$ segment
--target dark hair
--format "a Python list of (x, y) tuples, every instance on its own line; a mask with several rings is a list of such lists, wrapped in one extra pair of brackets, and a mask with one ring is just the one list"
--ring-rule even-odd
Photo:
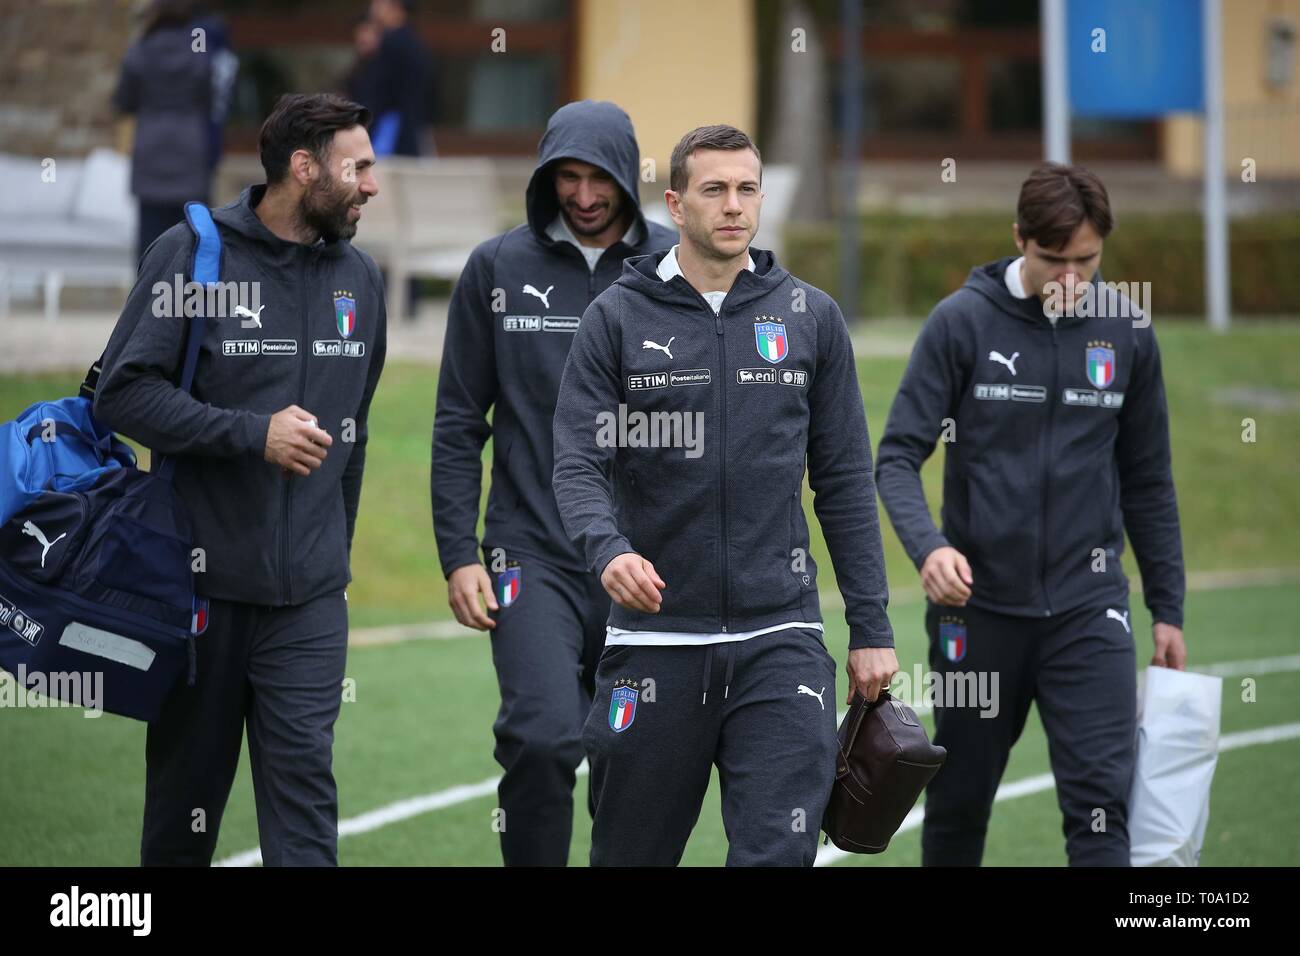
[(153, 0), (145, 11), (143, 34), (147, 36), (161, 29), (186, 27), (194, 19), (196, 12), (194, 0)]
[(759, 160), (761, 169), (761, 154), (753, 142), (743, 131), (728, 125), (711, 125), (697, 128), (685, 134), (674, 148), (670, 160), (670, 188), (677, 193), (685, 192), (688, 182), (686, 166), (687, 159), (697, 150), (751, 150)]
[(336, 131), (361, 126), (369, 126), (371, 115), (368, 109), (338, 94), (325, 93), (321, 94), (285, 94), (277, 102), (261, 128), (259, 136), (259, 152), (268, 185), (276, 185), (288, 175), (290, 156), (298, 149), (307, 149), (318, 162), (324, 163)]
[(1036, 240), (1043, 248), (1058, 249), (1064, 247), (1085, 219), (1089, 221), (1103, 239), (1113, 230), (1114, 222), (1106, 189), (1096, 174), (1083, 167), (1046, 161), (1034, 169), (1021, 186), (1017, 207), (1017, 227), (1022, 241)]

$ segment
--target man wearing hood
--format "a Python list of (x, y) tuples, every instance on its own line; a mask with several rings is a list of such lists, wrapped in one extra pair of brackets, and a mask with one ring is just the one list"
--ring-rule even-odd
[[(564, 532), (551, 488), (553, 416), (568, 350), (586, 307), (618, 276), (625, 258), (669, 247), (676, 235), (642, 216), (638, 196), (639, 150), (628, 114), (612, 103), (585, 101), (566, 104), (551, 117), (527, 191), (527, 223), (480, 244), (471, 255), (450, 302), (433, 433), (431, 491), (434, 528), (452, 610), (460, 624), (489, 631), (502, 700), (495, 726), (495, 757), (505, 770), (499, 789), (501, 846), (505, 865), (565, 865), (569, 854), (576, 769), (584, 757), (579, 733), (588, 708), (609, 605), (602, 588)], [(477, 529), (481, 491), (481, 452), (490, 435), (494, 441), (491, 486), (480, 562)]]
[[(878, 454), (878, 486), (899, 538), (922, 576), (932, 668), (950, 687), (949, 674), (997, 674), (1000, 699), (994, 712), (948, 700), (935, 703), (936, 743), (948, 749), (947, 761), (927, 788), (921, 855), (925, 865), (978, 865), (991, 808), (1009, 753), (1035, 700), (1045, 729), (1071, 865), (1129, 865), (1127, 801), (1135, 757), (1135, 650), (1129, 618), (1128, 584), (1120, 563), (1126, 530), (1133, 545), (1153, 621), (1154, 665), (1182, 669), (1187, 655), (1182, 635), (1184, 576), (1160, 355), (1150, 320), (1099, 284), (1102, 246), (1114, 223), (1105, 186), (1082, 167), (1046, 163), (1022, 183), (1013, 235), (1021, 254), (974, 268), (964, 286), (937, 305), (918, 337), (888, 420)], [(942, 531), (934, 525), (924, 494), (919, 471), (941, 437), (945, 443)]]
[(238, 292), (207, 316), (192, 391), (178, 389), (189, 312), (172, 294), (189, 281), (197, 240), (185, 222), (168, 229), (150, 246), (105, 354), (93, 410), (100, 421), (150, 448), (154, 456), (174, 457), (173, 485), (191, 516), (195, 554), (197, 682), (177, 687), (148, 729), (146, 789), (141, 857), (142, 865), (209, 865), (247, 728), (262, 858), (266, 865), (334, 865), (337, 857), (337, 793), (332, 771), (333, 727), (339, 711), (347, 645), (346, 587), (365, 458), (368, 410), (385, 360), (386, 322), (382, 285), (374, 260), (350, 244), (365, 202), (377, 193), (365, 108), (335, 95), (283, 96), (260, 130), (260, 154), (268, 183), (247, 188), (238, 200), (211, 212), (221, 244), (221, 288)]
[(868, 436), (848, 326), (832, 298), (781, 269), (772, 253), (749, 246), (759, 226), (761, 159), (749, 136), (731, 126), (708, 126), (687, 133), (673, 151), (668, 206), (681, 231), (681, 243), (666, 252), (629, 260), (620, 278), (585, 313), (566, 366), (555, 418), (555, 493), (566, 527), (614, 602), (596, 680), (598, 694), (583, 729), (595, 802), (591, 865), (676, 865), (698, 816), (713, 766), (718, 766), (730, 865), (813, 865), (822, 816), (833, 785), (837, 752), (835, 665), (823, 642), (816, 577), (802, 501), (805, 465), (849, 623), (849, 692), (873, 701), (896, 670)]

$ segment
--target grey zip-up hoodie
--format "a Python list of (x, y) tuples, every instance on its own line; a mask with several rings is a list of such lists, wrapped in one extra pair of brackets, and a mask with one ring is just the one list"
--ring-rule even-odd
[[(489, 434), (494, 439), (490, 490), (483, 547), (540, 557), (568, 570), (583, 571), (586, 565), (564, 532), (552, 493), (552, 420), (566, 356), (585, 309), (619, 276), (625, 257), (672, 247), (676, 233), (644, 219), (638, 201), (639, 152), (630, 118), (613, 103), (584, 101), (565, 105), (553, 115), (539, 146), (538, 163), (527, 190), (527, 223), (480, 244), (471, 255), (452, 295), (440, 374), (432, 445), (431, 496), (434, 527), (443, 575), (480, 560), (477, 527), (481, 489), (481, 455)], [(553, 167), (560, 159), (578, 159), (610, 172), (636, 213), (629, 245), (621, 240), (606, 249), (593, 271), (573, 244), (551, 238), (547, 231), (559, 211), (553, 181)]]
[[(620, 279), (585, 312), (566, 365), (555, 417), (555, 493), (565, 525), (597, 575), (618, 554), (634, 551), (651, 561), (667, 585), (658, 615), (613, 606), (609, 623), (620, 628), (708, 634), (749, 631), (780, 623), (821, 620), (816, 579), (801, 495), (806, 462), (815, 507), (845, 601), (851, 648), (893, 646), (867, 426), (848, 329), (836, 303), (825, 293), (789, 275), (768, 251), (750, 249), (756, 268), (740, 272), (717, 314), (680, 274), (665, 283), (656, 272), (664, 253), (630, 259)], [(681, 447), (696, 422), (703, 424), (694, 447)]]
[[(172, 227), (149, 247), (106, 351), (94, 405), (95, 416), (106, 425), (163, 455), (175, 456), (174, 486), (191, 513), (195, 548), (203, 548), (205, 571), (194, 576), (199, 595), (263, 605), (295, 605), (346, 586), (350, 580), (349, 557), (364, 468), (368, 410), (385, 361), (386, 316), (380, 275), (372, 259), (345, 240), (308, 246), (280, 239), (267, 229), (253, 210), (266, 188), (254, 185), (235, 202), (212, 211), (222, 242), (222, 283), (259, 283), (260, 309), (238, 296), (244, 315), (208, 319), (191, 395), (178, 389), (188, 320), (156, 315), (154, 283), (174, 284), (176, 274), (188, 282), (195, 240), (186, 222)], [(305, 477), (283, 477), (281, 469), (263, 458), (271, 415), (294, 403), (312, 414), (334, 440), (320, 469)], [(255, 313), (259, 324), (245, 329), (246, 315)]]
[[(1143, 577), (1145, 601), (1156, 621), (1182, 626), (1185, 587), (1178, 513), (1170, 459), (1168, 416), (1155, 329), (1129, 318), (1062, 316), (1053, 327), (1037, 295), (1018, 300), (1008, 291), (1003, 278), (1011, 257), (974, 268), (964, 286), (937, 305), (920, 333), (892, 407), (878, 453), (877, 479), (882, 499), (903, 544), (918, 570), (933, 549), (950, 545), (968, 557), (974, 579), (970, 604), (1005, 614), (1044, 617), (1083, 605), (1126, 602), (1129, 588), (1120, 561), (1127, 530)], [(919, 472), (950, 421), (954, 439), (945, 444), (942, 531), (936, 528), (925, 499)]]

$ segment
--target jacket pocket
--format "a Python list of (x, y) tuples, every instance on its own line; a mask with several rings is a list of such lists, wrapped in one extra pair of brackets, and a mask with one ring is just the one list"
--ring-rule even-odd
[(1040, 490), (1036, 483), (1027, 488), (1015, 482), (1012, 476), (995, 471), (990, 465), (972, 463), (966, 473), (969, 502), (969, 535), (965, 553), (971, 564), (976, 589), (982, 598), (1000, 605), (1021, 606), (1034, 603), (1041, 597), (1041, 539)]
[(502, 444), (498, 454), (494, 453), (494, 458), (491, 476), (491, 489), (489, 501), (489, 510), (495, 520), (502, 520), (510, 516), (519, 507), (519, 495), (509, 471), (509, 464), (514, 442), (513, 437), (508, 437)]
[(787, 494), (775, 500), (765, 500), (760, 491), (746, 503), (747, 513), (738, 513), (734, 508), (729, 520), (730, 540), (725, 544), (729, 551), (729, 569), (732, 617), (752, 617), (779, 611), (798, 602), (803, 571), (796, 573), (794, 548), (802, 547), (807, 562), (807, 545), (795, 543), (797, 496)]
[(789, 551), (791, 572), (800, 590), (816, 589), (817, 567), (811, 553), (810, 536), (802, 502), (802, 480), (792, 495), (790, 505), (790, 539)]

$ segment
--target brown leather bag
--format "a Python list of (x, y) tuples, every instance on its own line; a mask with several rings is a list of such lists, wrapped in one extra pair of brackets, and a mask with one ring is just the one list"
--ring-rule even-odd
[(931, 743), (915, 712), (884, 690), (873, 704), (857, 693), (840, 727), (836, 777), (821, 828), (838, 848), (853, 853), (883, 853), (928, 783), (946, 759), (946, 750)]

